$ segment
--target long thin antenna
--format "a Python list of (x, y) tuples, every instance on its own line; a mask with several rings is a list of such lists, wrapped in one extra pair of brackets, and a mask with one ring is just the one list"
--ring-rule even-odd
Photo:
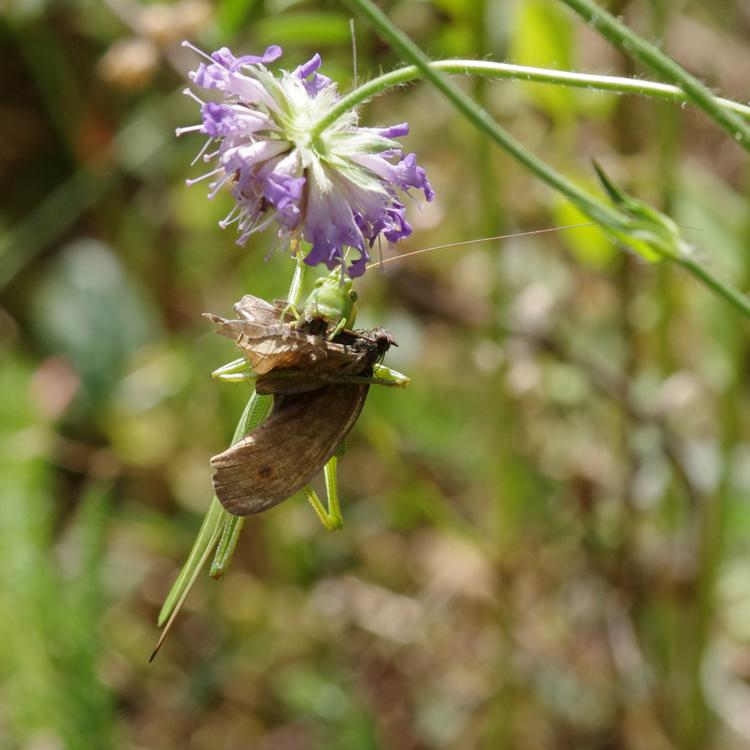
[(401, 260), (411, 256), (436, 250), (469, 245), (492, 241), (542, 234), (566, 230), (593, 226), (593, 222), (576, 224), (534, 230), (518, 233), (499, 235), (476, 239), (443, 244), (417, 250), (384, 259), (368, 264), (367, 269), (374, 267), (381, 266), (391, 262)]
[(352, 17), (349, 22), (351, 40), (353, 61), (353, 88), (357, 88), (358, 84), (358, 75), (357, 52), (355, 25), (354, 19)]

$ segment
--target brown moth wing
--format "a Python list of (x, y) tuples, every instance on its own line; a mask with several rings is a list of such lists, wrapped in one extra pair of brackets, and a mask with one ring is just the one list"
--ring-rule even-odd
[(296, 321), (295, 315), (288, 309), (289, 303), (284, 299), (273, 299), (273, 306), (278, 320), (282, 320), (286, 322), (292, 323)]
[(247, 515), (261, 512), (282, 502), (306, 485), (323, 468), (357, 420), (365, 401), (370, 386), (358, 383), (329, 385), (310, 392), (275, 397), (274, 407), (268, 419), (241, 441), (210, 460), (215, 472), (212, 480), (216, 494), (225, 509), (235, 515)]
[(262, 395), (277, 394), (294, 394), (316, 389), (331, 383), (344, 376), (364, 376), (372, 374), (372, 366), (383, 357), (390, 346), (397, 345), (391, 333), (382, 327), (359, 333), (342, 334), (344, 352), (339, 351), (342, 347), (341, 342), (329, 347), (327, 359), (312, 369), (289, 368), (285, 369), (276, 368), (256, 380), (256, 392)]
[[(245, 356), (256, 374), (264, 375), (273, 370), (294, 368), (305, 371), (350, 374), (361, 371), (368, 362), (369, 354), (365, 347), (332, 342), (304, 332), (284, 323), (263, 324), (246, 320), (228, 320), (210, 313), (203, 314), (221, 327), (217, 332), (234, 340)], [(357, 343), (357, 337), (352, 337), (353, 343)]]
[(281, 310), (264, 299), (248, 294), (242, 297), (238, 302), (234, 304), (233, 308), (240, 318), (246, 321), (253, 322), (264, 325), (273, 325), (281, 322)]
[(305, 368), (314, 368), (327, 357), (325, 342), (319, 338), (299, 331), (277, 321), (270, 325), (241, 320), (228, 320), (209, 313), (204, 313), (205, 317), (220, 325), (218, 333), (234, 340), (245, 356), (256, 374), (263, 375), (274, 369), (294, 367)]

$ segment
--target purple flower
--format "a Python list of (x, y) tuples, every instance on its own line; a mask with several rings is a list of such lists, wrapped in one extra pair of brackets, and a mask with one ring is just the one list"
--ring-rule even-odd
[[(429, 201), (435, 196), (423, 169), (417, 165), (414, 153), (404, 157), (395, 138), (408, 134), (407, 123), (384, 128), (359, 128), (357, 114), (350, 110), (317, 134), (313, 128), (340, 99), (335, 83), (320, 73), (321, 59), (318, 54), (295, 70), (275, 75), (265, 67), (283, 54), (279, 46), (268, 47), (262, 55), (235, 56), (225, 47), (208, 55), (185, 43), (206, 59), (190, 75), (191, 82), (204, 89), (218, 91), (221, 101), (204, 101), (189, 90), (185, 91), (201, 104), (201, 124), (179, 129), (177, 133), (200, 131), (209, 138), (196, 158), (215, 163), (212, 170), (187, 184), (209, 179), (210, 199), (228, 182), (236, 204), (219, 226), (237, 225), (239, 244), (244, 244), (250, 235), (274, 224), (283, 240), (304, 239), (311, 247), (304, 260), (310, 265), (323, 263), (331, 270), (343, 264), (351, 277), (363, 275), (369, 258), (368, 250), (381, 237), (393, 243), (412, 233), (399, 195), (415, 188)], [(346, 257), (350, 249), (357, 253), (354, 261)]]

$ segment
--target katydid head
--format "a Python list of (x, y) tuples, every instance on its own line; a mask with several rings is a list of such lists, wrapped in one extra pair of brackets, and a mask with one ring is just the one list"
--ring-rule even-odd
[(308, 321), (322, 319), (340, 330), (345, 327), (352, 328), (356, 316), (356, 308), (357, 294), (352, 288), (352, 280), (347, 277), (343, 277), (338, 269), (316, 281), (313, 290), (308, 297), (304, 305), (303, 314), (303, 320)]

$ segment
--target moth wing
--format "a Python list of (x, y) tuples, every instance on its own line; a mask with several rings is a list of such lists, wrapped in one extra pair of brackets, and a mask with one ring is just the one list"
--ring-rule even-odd
[(275, 306), (263, 299), (247, 293), (234, 306), (234, 310), (241, 319), (250, 322), (266, 325), (272, 325), (280, 323), (280, 313)]
[(247, 327), (251, 324), (246, 324), (236, 339), (237, 345), (243, 352), (257, 374), (262, 376), (273, 370), (293, 368), (303, 370), (311, 370), (317, 368), (327, 358), (327, 351), (323, 341), (317, 337), (302, 333), (283, 324), (279, 324), (259, 330)]
[(210, 460), (214, 469), (213, 482), (216, 494), (225, 509), (234, 515), (247, 515), (261, 512), (285, 500), (311, 481), (333, 455), (356, 421), (366, 400), (368, 389), (367, 384), (334, 384), (309, 392), (275, 398), (273, 411), (267, 420), (241, 441)]
[(295, 332), (296, 335), (288, 337), (280, 341), (268, 339), (262, 341), (256, 338), (250, 346), (241, 336), (237, 344), (245, 353), (258, 375), (262, 375), (279, 373), (282, 377), (286, 374), (278, 372), (285, 370), (298, 370), (298, 385), (303, 387), (290, 390), (283, 388), (283, 379), (276, 378), (284, 393), (296, 390), (310, 390), (331, 381), (328, 376), (345, 375), (356, 375), (361, 373), (375, 361), (369, 351), (358, 349), (327, 341), (318, 337)]
[(344, 375), (358, 374), (369, 364), (368, 359), (368, 352), (362, 349), (336, 342), (330, 342), (324, 339), (322, 341), (325, 347), (326, 356), (324, 361), (320, 364), (318, 369), (330, 373), (338, 373)]
[(295, 317), (288, 308), (289, 304), (286, 299), (274, 299), (273, 303), (273, 307), (278, 319), (282, 319), (286, 322), (295, 322)]
[(275, 369), (296, 368), (303, 369), (317, 367), (327, 356), (325, 342), (319, 338), (299, 331), (277, 321), (270, 325), (244, 320), (228, 320), (209, 313), (203, 314), (221, 327), (216, 332), (234, 340), (247, 359), (251, 366), (258, 375), (263, 375)]

